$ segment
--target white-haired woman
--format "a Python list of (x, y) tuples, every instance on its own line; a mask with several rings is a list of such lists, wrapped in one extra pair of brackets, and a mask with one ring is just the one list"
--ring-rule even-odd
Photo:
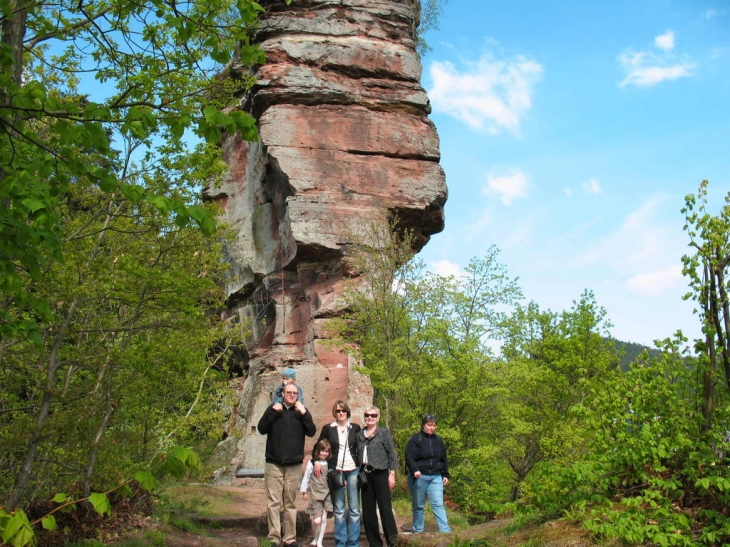
[(391, 435), (387, 429), (379, 427), (380, 411), (377, 407), (372, 406), (364, 411), (365, 427), (357, 435), (359, 459), (367, 480), (361, 487), (362, 509), (362, 518), (369, 547), (383, 547), (383, 542), (379, 532), (378, 516), (379, 512), (387, 547), (396, 547), (398, 536), (397, 527), (392, 509), (391, 492), (395, 485), (395, 471), (398, 466), (396, 451)]

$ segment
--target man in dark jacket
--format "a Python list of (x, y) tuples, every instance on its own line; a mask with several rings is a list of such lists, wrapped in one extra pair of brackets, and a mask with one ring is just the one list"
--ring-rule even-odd
[[(300, 547), (296, 540), (296, 526), (297, 510), (295, 502), (302, 476), (302, 465), (304, 458), (305, 435), (311, 437), (315, 436), (316, 428), (311, 414), (298, 399), (299, 387), (294, 384), (287, 384), (283, 391), (284, 403), (277, 403), (268, 407), (258, 423), (258, 432), (267, 436), (265, 455), (265, 487), (267, 498), (267, 512), (269, 532), (267, 538), (276, 546), (283, 542), (283, 547)], [(284, 527), (282, 535), (280, 515), (283, 504), (284, 512)]]

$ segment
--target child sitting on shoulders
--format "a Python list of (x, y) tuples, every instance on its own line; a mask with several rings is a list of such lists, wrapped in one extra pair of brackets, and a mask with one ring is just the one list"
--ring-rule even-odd
[[(328, 461), (332, 447), (328, 440), (322, 439), (315, 444), (312, 451), (312, 458), (307, 464), (303, 477), (300, 489), (304, 499), (310, 502), (305, 512), (312, 517), (312, 526), (314, 537), (311, 543), (311, 547), (323, 547), (322, 543), (327, 525), (327, 514), (333, 510), (327, 477)], [(318, 478), (313, 475), (313, 465), (315, 461), (319, 463), (323, 471)]]
[[(276, 389), (273, 399), (272, 404), (278, 403), (283, 404), (283, 390), (284, 386), (290, 383), (294, 383), (296, 380), (296, 372), (293, 368), (287, 367), (282, 372), (282, 382)], [(298, 386), (298, 399), (304, 406), (304, 400), (302, 388)]]

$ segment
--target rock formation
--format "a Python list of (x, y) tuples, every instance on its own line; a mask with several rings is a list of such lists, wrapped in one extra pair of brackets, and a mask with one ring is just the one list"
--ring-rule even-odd
[(207, 197), (222, 205), (226, 222), (232, 227), (236, 238), (227, 248), (233, 271), (227, 286), (230, 317), (251, 328), (248, 374), (240, 389), (237, 432), (219, 446), (219, 461), (230, 462), (219, 470), (218, 482), (230, 482), (237, 467), (263, 467), (264, 439), (254, 429), (280, 379), (280, 369), (293, 366), (318, 428), (332, 420), (330, 412), (333, 401), (344, 397), (354, 408), (354, 421), (362, 422), (362, 409), (371, 403), (372, 393), (368, 380), (357, 373), (351, 355), (327, 344), (327, 322), (342, 312), (341, 296), (345, 279), (359, 279), (347, 256), (354, 238), (367, 238), (371, 223), (385, 224), (393, 216), (416, 234), (416, 252), (443, 227), (443, 208), (447, 193), (435, 127), (429, 119), (429, 99), (420, 84), (421, 66), (414, 37), (420, 5), (417, 0), (297, 0), (288, 7), (283, 0), (259, 1), (267, 10), (255, 38), (266, 54), (267, 63), (255, 69), (256, 85), (244, 94), (236, 107), (250, 112), (259, 121), (260, 141), (248, 143), (233, 135), (224, 142), (224, 154), (231, 171), (221, 187), (206, 189)]

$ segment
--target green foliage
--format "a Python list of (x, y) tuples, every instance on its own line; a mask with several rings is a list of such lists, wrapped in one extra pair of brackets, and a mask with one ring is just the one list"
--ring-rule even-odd
[(730, 397), (730, 302), (728, 272), (730, 261), (730, 192), (725, 199), (725, 204), (718, 215), (714, 216), (707, 212), (708, 180), (701, 183), (697, 195), (687, 195), (682, 212), (685, 216), (685, 228), (690, 240), (689, 246), (695, 253), (683, 256), (683, 273), (689, 280), (690, 291), (684, 299), (693, 299), (697, 307), (695, 311), (699, 316), (702, 323), (703, 339), (696, 341), (697, 351), (703, 358), (698, 361), (698, 370), (702, 376), (704, 429), (711, 430), (714, 410), (718, 403)]
[(0, 537), (4, 543), (16, 547), (24, 547), (30, 545), (38, 545), (31, 525), (25, 513), (21, 510), (10, 513), (6, 512), (0, 507)]
[[(176, 443), (194, 445), (219, 431), (215, 412), (225, 380), (211, 375), (205, 352), (222, 333), (212, 327), (208, 310), (220, 305), (222, 295), (216, 283), (223, 269), (218, 246), (192, 227), (178, 228), (171, 218), (157, 214), (153, 205), (109, 198), (103, 201), (93, 187), (76, 186), (59, 209), (67, 235), (65, 243), (66, 262), (50, 264), (44, 274), (44, 282), (35, 286), (35, 293), (54, 303), (56, 319), (48, 322), (42, 334), (41, 352), (30, 340), (5, 338), (2, 344), (3, 397), (8, 411), (0, 416), (0, 434), (10, 442), (1, 457), (7, 472), (0, 481), (12, 504), (50, 495), (53, 489), (80, 478), (84, 495), (93, 488), (102, 489)], [(162, 189), (160, 181), (150, 180), (147, 185)], [(166, 188), (165, 192), (183, 195), (181, 191)], [(68, 477), (70, 469), (77, 479)]]
[(419, 0), (420, 8), (420, 16), (416, 31), (417, 50), (423, 56), (432, 50), (424, 38), (425, 34), (430, 31), (439, 29), (439, 19), (442, 14), (443, 9), (449, 0)]
[(176, 515), (170, 515), (167, 520), (168, 524), (183, 531), (197, 534), (201, 534), (203, 530), (202, 526), (194, 521), (184, 517)]
[(661, 353), (658, 349), (631, 342), (621, 341), (611, 338), (615, 345), (617, 353), (622, 355), (620, 363), (620, 367), (622, 371), (627, 371), (638, 358), (646, 351), (651, 358), (659, 358)]
[[(728, 448), (727, 432), (723, 427), (707, 433), (702, 431), (701, 395), (696, 390), (696, 364), (679, 350), (683, 338), (666, 342), (661, 358), (650, 361), (647, 356), (628, 371), (597, 387), (584, 411), (588, 442), (583, 455), (569, 466), (545, 466), (532, 480), (524, 503), (553, 517), (564, 511), (599, 537), (619, 538), (632, 544), (707, 546), (719, 545), (730, 540), (730, 522), (723, 512), (730, 502), (730, 473), (723, 454)], [(729, 406), (715, 416), (721, 423), (727, 423)]]
[(464, 540), (460, 539), (458, 535), (455, 535), (453, 541), (449, 545), (449, 547), (483, 547), (488, 544), (483, 540), (476, 540), (472, 539), (468, 540)]
[[(249, 84), (215, 77), (224, 63), (235, 62), (244, 66), (263, 62), (263, 53), (249, 44), (248, 33), (263, 9), (253, 0), (136, 4), (116, 1), (92, 4), (66, 1), (24, 4), (9, 0), (0, 0), (3, 18), (0, 60), (0, 122), (4, 129), (0, 134), (0, 290), (3, 296), (0, 308), (0, 337), (28, 338), (41, 347), (43, 326), (57, 314), (51, 300), (37, 293), (35, 287), (43, 282), (46, 270), (66, 258), (67, 233), (60, 208), (77, 185), (96, 187), (100, 199), (116, 197), (139, 203), (145, 201), (164, 215), (170, 215), (178, 227), (196, 223), (206, 236), (216, 230), (212, 215), (181, 196), (172, 196), (144, 183), (171, 156), (185, 156), (196, 138), (215, 145), (224, 131), (241, 131), (244, 138), (256, 139), (254, 120), (241, 112), (224, 112), (236, 89)], [(185, 180), (185, 172), (166, 172), (170, 180)], [(78, 91), (82, 88), (95, 90), (91, 96)], [(216, 154), (204, 161), (210, 165)]]
[[(131, 481), (123, 481), (110, 490), (103, 492), (94, 492), (85, 498), (73, 499), (64, 493), (59, 493), (54, 496), (52, 501), (58, 505), (50, 512), (33, 522), (29, 521), (25, 512), (21, 508), (8, 513), (0, 506), (0, 537), (5, 544), (15, 547), (25, 547), (38, 545), (38, 541), (33, 526), (40, 523), (44, 530), (53, 531), (57, 528), (54, 513), (66, 510), (75, 510), (83, 502), (87, 502), (99, 516), (110, 516), (112, 511), (109, 494), (115, 491), (122, 491), (129, 488)], [(136, 472), (135, 479), (139, 487), (150, 492), (158, 487), (158, 481), (149, 479), (157, 475), (163, 476), (169, 474), (180, 476), (180, 469), (183, 469), (183, 475), (188, 472), (200, 468), (200, 461), (196, 453), (188, 449), (177, 447), (166, 458), (162, 458), (151, 470)]]
[[(0, 432), (5, 450), (0, 455), (2, 500), (9, 511), (51, 497), (58, 487), (83, 498), (107, 489), (175, 445), (196, 446), (219, 436), (217, 412), (225, 385), (206, 361), (206, 349), (229, 334), (213, 327), (210, 314), (223, 301), (217, 282), (223, 272), (219, 242), (208, 238), (216, 233), (215, 210), (200, 203), (200, 187), (218, 182), (226, 171), (217, 143), (223, 131), (256, 139), (254, 120), (241, 112), (225, 110), (235, 93), (251, 83), (217, 76), (225, 62), (245, 66), (263, 62), (263, 53), (249, 43), (248, 34), (263, 9), (253, 0), (138, 4), (123, 2), (84, 4), (73, 2), (21, 4), (0, 0), (3, 17), (0, 46), (0, 163), (0, 329)], [(190, 461), (168, 460), (169, 472), (180, 476)], [(94, 504), (105, 512), (105, 500), (94, 498)]]
[[(540, 311), (535, 304), (520, 306), (521, 290), (498, 261), (498, 249), (491, 247), (484, 258), (472, 260), (460, 276), (443, 277), (423, 271), (422, 263), (411, 259), (411, 245), (407, 236), (396, 237), (397, 227), (372, 231), (353, 259), (356, 269), (364, 273), (367, 282), (345, 293), (352, 313), (339, 327), (346, 340), (359, 344), (364, 371), (368, 374), (375, 390), (375, 401), (383, 410), (383, 419), (393, 433), (399, 454), (420, 425), (420, 418), (426, 411), (439, 415), (439, 432), (448, 447), (452, 482), (447, 491), (467, 517), (475, 521), (489, 519), (499, 511), (502, 503), (519, 498), (521, 486), (535, 467), (544, 462), (565, 464), (583, 449), (585, 427), (579, 409), (596, 386), (618, 371), (619, 356), (608, 334), (610, 322), (590, 291), (584, 292), (571, 310), (560, 313)], [(494, 341), (504, 340), (501, 357), (494, 356)]]
[(591, 390), (618, 372), (619, 355), (607, 335), (610, 327), (605, 310), (596, 303), (594, 295), (589, 291), (585, 291), (571, 309), (560, 313), (540, 310), (535, 303), (517, 307), (507, 326), (507, 333), (502, 350), (505, 360), (501, 376), (508, 387), (499, 403), (498, 459), (507, 462), (513, 474), (510, 500), (514, 501), (519, 497), (521, 485), (534, 468), (544, 461), (560, 465), (571, 461), (582, 449), (585, 437), (583, 418), (577, 410), (590, 396)]
[[(684, 212), (693, 255), (682, 257), (691, 290), (685, 297), (694, 300), (703, 326), (703, 338), (695, 341), (693, 356), (682, 333), (658, 343), (658, 350), (640, 352), (622, 374), (604, 374), (608, 369), (593, 357), (578, 369), (579, 377), (567, 377), (571, 385), (577, 382), (579, 399), (570, 400), (570, 419), (585, 441), (573, 445), (573, 453), (564, 458), (540, 461), (522, 485), (523, 497), (513, 507), (519, 518), (544, 519), (560, 517), (580, 522), (600, 541), (620, 541), (625, 544), (661, 546), (716, 547), (730, 544), (730, 459), (730, 392), (728, 385), (730, 366), (727, 321), (730, 316), (726, 270), (730, 260), (730, 193), (719, 216), (707, 214), (707, 181), (703, 182), (696, 196), (686, 196)], [(539, 328), (524, 329), (524, 318), (517, 322), (517, 344), (505, 344), (507, 353), (517, 348), (529, 348), (530, 360), (541, 359), (554, 371), (568, 372), (553, 357), (567, 355), (571, 337), (558, 336), (557, 352), (532, 350), (534, 339), (547, 339), (544, 333), (554, 331), (551, 319), (537, 315)], [(550, 392), (561, 381), (546, 377)], [(601, 382), (590, 379), (594, 368)], [(524, 371), (518, 377), (530, 378)]]
[(258, 540), (258, 546), (261, 547), (274, 547), (274, 545), (272, 541), (265, 537), (259, 537)]

